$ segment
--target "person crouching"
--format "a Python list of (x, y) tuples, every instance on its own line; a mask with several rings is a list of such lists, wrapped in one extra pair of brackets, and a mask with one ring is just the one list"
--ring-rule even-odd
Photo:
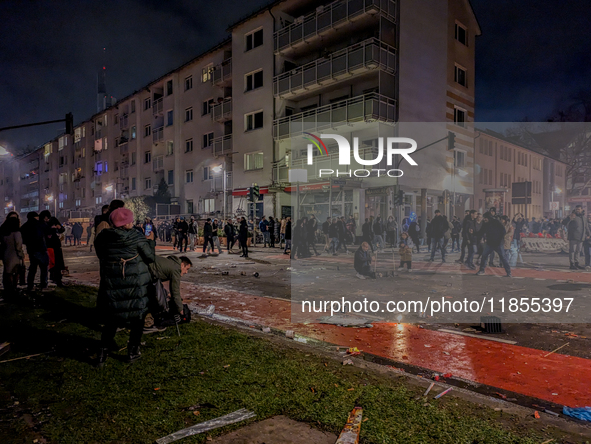
[(356, 276), (360, 279), (366, 279), (367, 276), (373, 279), (376, 277), (375, 272), (371, 271), (371, 265), (372, 261), (370, 249), (368, 242), (363, 242), (358, 249), (355, 254), (354, 259), (354, 267), (357, 272)]

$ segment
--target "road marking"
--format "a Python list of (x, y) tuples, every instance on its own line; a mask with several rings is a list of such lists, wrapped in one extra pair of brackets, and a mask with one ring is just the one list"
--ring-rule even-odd
[(534, 278), (534, 280), (543, 281), (547, 280), (544, 278)]
[(459, 331), (452, 330), (446, 329), (438, 329), (437, 331), (453, 334), (471, 337), (486, 340), (514, 345), (518, 343), (515, 341), (507, 340), (499, 338), (492, 337), (488, 337), (475, 334), (467, 333)]

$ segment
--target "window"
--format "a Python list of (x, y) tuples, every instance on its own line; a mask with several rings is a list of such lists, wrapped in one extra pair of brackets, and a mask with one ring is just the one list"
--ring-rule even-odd
[(156, 156), (153, 161), (153, 171), (156, 172), (162, 170), (163, 170), (163, 166), (164, 156), (160, 155), (161, 156)]
[(144, 163), (150, 163), (151, 161), (151, 151), (147, 151), (145, 152)]
[(144, 137), (147, 137), (151, 135), (151, 125), (149, 124), (144, 126)]
[(151, 178), (146, 178), (145, 181), (145, 187), (146, 191), (147, 189), (151, 189), (152, 187), (152, 182)]
[(192, 76), (188, 76), (187, 78), (186, 76), (184, 83), (185, 87), (185, 91), (192, 89), (193, 85)]
[(132, 178), (131, 179), (131, 190), (134, 191), (136, 190), (136, 178), (134, 177)]
[(245, 91), (250, 91), (259, 88), (263, 86), (263, 72), (264, 71), (260, 70), (259, 71), (249, 74), (248, 73), (245, 77)]
[(257, 112), (245, 115), (245, 131), (249, 131), (261, 128), (263, 127), (263, 111)]
[(173, 94), (173, 83), (172, 79), (170, 80), (168, 80), (166, 84), (166, 90), (167, 96)]
[[(136, 126), (132, 126), (131, 131), (131, 139), (136, 139), (136, 133), (137, 131)], [(105, 145), (105, 150), (106, 148), (106, 143)]]
[(173, 185), (174, 183), (174, 170), (168, 170), (167, 175), (167, 184), (169, 185)]
[(204, 199), (204, 212), (207, 213), (211, 213), (215, 212), (215, 199), (209, 198), (211, 199)]
[(64, 136), (59, 138), (59, 146), (58, 150), (60, 151), (63, 150), (64, 147), (67, 146), (67, 137)]
[(202, 69), (202, 77), (201, 79), (202, 83), (205, 83), (211, 80), (213, 70), (213, 66), (214, 65), (210, 64), (203, 68)]
[(246, 47), (245, 51), (249, 51), (263, 44), (263, 31), (264, 30), (260, 29), (250, 33), (245, 36), (245, 43)]
[(193, 175), (193, 171), (192, 169), (190, 170), (186, 170), (185, 175), (186, 179), (186, 183), (193, 183), (194, 176)]
[(137, 153), (133, 152), (131, 154), (131, 165), (135, 165), (137, 160)]
[(194, 120), (193, 119), (193, 109), (192, 107), (185, 109), (185, 122)]
[(187, 212), (188, 214), (192, 214), (194, 211), (194, 205), (193, 200), (187, 200), (186, 202), (187, 208)]
[(465, 69), (457, 65), (456, 64), (454, 71), (454, 81), (459, 84), (465, 87), (467, 87), (467, 73)]
[(202, 116), (210, 113), (214, 103), (214, 101), (213, 99), (209, 99), (209, 100), (203, 102), (202, 105)]
[(203, 170), (203, 180), (208, 180), (212, 178), (211, 175), (210, 168), (208, 167), (204, 167)]
[(207, 148), (211, 146), (213, 141), (214, 135), (213, 131), (209, 133), (203, 135), (202, 149), (203, 148)]
[(185, 143), (185, 153), (192, 152), (193, 150), (193, 139), (187, 139)]
[(144, 110), (147, 110), (151, 108), (151, 98), (148, 98), (144, 99)]
[(464, 151), (456, 151), (458, 150), (454, 151), (454, 166), (457, 167), (463, 167), (465, 166), (466, 154)]
[(132, 100), (130, 106), (131, 110), (130, 113), (135, 113), (136, 111), (136, 109), (135, 100)]
[(95, 198), (95, 202), (98, 206), (98, 204), (102, 204), (102, 196), (99, 196)]
[(173, 110), (169, 110), (168, 112), (167, 110), (167, 126), (169, 126), (173, 125)]
[(168, 156), (172, 156), (174, 153), (174, 143), (172, 140), (168, 140), (166, 143), (166, 155)]
[(244, 170), (247, 171), (255, 170), (263, 168), (263, 152), (253, 153), (245, 154), (244, 159)]
[(80, 207), (81, 205), (81, 201), (80, 199), (76, 199), (75, 204), (76, 207)]
[(466, 46), (468, 45), (467, 34), (467, 29), (463, 26), (457, 23), (455, 25), (455, 39), (459, 42)]
[(454, 123), (458, 125), (459, 126), (465, 126), (466, 116), (466, 111), (456, 107), (454, 109)]

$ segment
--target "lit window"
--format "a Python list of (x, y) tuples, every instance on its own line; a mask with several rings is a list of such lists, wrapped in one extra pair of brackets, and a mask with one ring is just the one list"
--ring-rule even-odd
[(174, 144), (172, 140), (168, 140), (166, 143), (166, 155), (169, 156), (173, 155), (174, 153)]
[(262, 169), (263, 167), (263, 152), (253, 153), (245, 154), (244, 159), (244, 170), (247, 171)]
[(213, 71), (214, 69), (212, 64), (210, 64), (203, 68), (202, 69), (202, 76), (201, 80), (203, 84), (211, 80)]

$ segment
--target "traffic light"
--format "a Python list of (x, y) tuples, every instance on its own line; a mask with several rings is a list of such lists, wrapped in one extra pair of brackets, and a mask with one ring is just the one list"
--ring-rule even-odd
[(71, 112), (65, 115), (65, 133), (71, 135), (75, 134), (74, 133), (73, 116)]
[(399, 189), (394, 198), (394, 205), (402, 205), (404, 202), (404, 191)]
[(450, 150), (454, 150), (455, 148), (455, 138), (456, 136), (454, 132), (448, 131), (448, 151)]
[(248, 190), (248, 195), (247, 200), (253, 202), (254, 202), (254, 198), (253, 194), (254, 190), (253, 187), (249, 187)]
[(259, 186), (256, 184), (254, 184), (252, 188), (253, 192), (253, 202), (257, 202), (259, 201), (260, 191)]

